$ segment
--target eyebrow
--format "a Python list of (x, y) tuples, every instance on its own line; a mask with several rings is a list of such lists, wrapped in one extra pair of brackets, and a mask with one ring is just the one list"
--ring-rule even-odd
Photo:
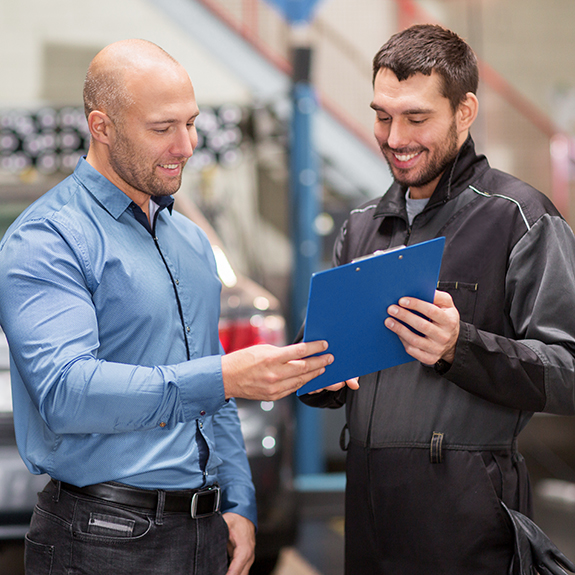
[[(178, 122), (180, 120), (174, 119), (166, 119), (164, 120), (159, 120), (148, 122), (149, 127), (150, 126), (159, 125), (170, 124), (174, 124)], [(198, 117), (199, 113), (199, 112), (190, 117), (187, 121), (194, 120)]]
[[(415, 108), (413, 109), (409, 109), (402, 112), (402, 115), (406, 116), (411, 115), (422, 115), (434, 113), (434, 109), (424, 108)], [(370, 105), (371, 108), (377, 112), (388, 113), (383, 107), (379, 106), (373, 102)]]

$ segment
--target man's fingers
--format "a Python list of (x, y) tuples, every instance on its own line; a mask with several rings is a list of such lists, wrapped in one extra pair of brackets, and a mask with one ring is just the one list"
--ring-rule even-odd
[(223, 517), (227, 524), (229, 532), (228, 553), (232, 559), (226, 575), (248, 575), (250, 567), (254, 559), (255, 537), (255, 530), (253, 524), (247, 519), (241, 516), (231, 512), (223, 513)]
[(454, 305), (453, 300), (450, 294), (444, 291), (436, 290), (433, 304), (441, 308), (444, 307), (453, 307)]
[(320, 368), (312, 371), (308, 371), (303, 374), (295, 376), (295, 377), (283, 380), (282, 383), (282, 387), (284, 388), (283, 395), (288, 395), (300, 389), (304, 385), (313, 379), (321, 375), (325, 372), (325, 366)]
[(308, 358), (304, 360), (296, 360), (289, 362), (289, 367), (295, 370), (293, 377), (285, 376), (281, 383), (283, 388), (282, 392), (282, 397), (296, 391), (307, 383), (325, 372), (325, 367), (333, 362), (334, 358), (329, 354), (325, 354), (320, 356)]
[[(395, 333), (404, 341), (414, 344), (418, 338), (421, 339), (421, 337), (414, 333), (411, 328), (404, 325), (400, 319), (394, 316), (395, 317), (386, 318), (384, 322), (385, 326), (389, 329)], [(422, 328), (417, 330), (425, 335), (425, 330), (424, 332)]]
[(323, 355), (309, 357), (302, 359), (293, 360), (288, 362), (287, 366), (294, 371), (294, 375), (303, 375), (313, 371), (315, 371), (332, 363), (334, 359), (333, 355), (329, 354), (321, 354)]
[(389, 317), (385, 319), (385, 325), (400, 338), (407, 352), (415, 358), (426, 364), (431, 364), (442, 358), (452, 363), (459, 332), (459, 314), (450, 295), (445, 292), (436, 291), (433, 304), (415, 298), (405, 297), (401, 298), (397, 305), (393, 305), (388, 308)]
[(356, 378), (352, 378), (343, 382), (336, 383), (331, 385), (324, 388), (309, 392), (311, 394), (316, 394), (325, 391), (330, 391), (334, 392), (341, 389), (347, 385), (351, 389), (355, 390), (359, 389), (359, 382), (357, 376)]
[(321, 374), (325, 371), (325, 367), (334, 361), (333, 355), (327, 353), (317, 356), (305, 356), (301, 359), (293, 359), (278, 366), (276, 374), (280, 380), (290, 380), (294, 380), (296, 386), (294, 390), (296, 390), (307, 382)]
[(432, 322), (441, 324), (445, 319), (444, 311), (454, 307), (454, 303), (450, 294), (436, 289), (433, 304), (416, 298), (406, 297), (401, 298), (396, 306), (390, 306), (388, 312), (393, 308), (400, 309), (406, 309), (417, 312)]
[[(222, 356), (222, 374), (226, 398), (233, 397), (242, 397), (248, 399), (277, 400), (295, 391), (312, 379), (324, 372), (326, 366), (334, 361), (333, 355), (324, 353), (328, 344), (324, 341), (291, 345), (286, 348), (280, 348), (269, 345), (257, 345)], [(315, 353), (321, 353), (321, 355), (309, 355)]]
[(359, 389), (359, 378), (357, 377), (349, 379), (345, 382), (347, 386), (351, 389), (355, 390)]
[(282, 358), (286, 362), (294, 360), (306, 358), (324, 352), (328, 349), (328, 342), (321, 340), (320, 341), (308, 342), (302, 342), (286, 346), (281, 349)]
[(237, 553), (231, 556), (233, 557), (229, 565), (228, 570), (226, 575), (248, 575), (251, 565), (251, 561), (246, 560), (246, 558), (241, 556)]

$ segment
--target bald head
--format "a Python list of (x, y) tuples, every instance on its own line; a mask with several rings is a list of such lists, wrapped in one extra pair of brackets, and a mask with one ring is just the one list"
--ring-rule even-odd
[(195, 120), (199, 113), (191, 80), (183, 67), (158, 46), (143, 40), (126, 40), (109, 45), (96, 55), (89, 68), (84, 87), (84, 99), (91, 139), (86, 161), (127, 195), (148, 214), (150, 196), (170, 195), (179, 189), (185, 164), (192, 155), (197, 142)]
[(181, 69), (181, 65), (171, 56), (156, 44), (145, 40), (133, 39), (116, 42), (106, 47), (97, 54), (90, 64), (84, 84), (84, 105), (86, 117), (95, 109), (106, 113), (113, 122), (121, 122), (124, 111), (134, 103), (134, 96), (130, 88), (134, 80), (145, 76), (152, 77), (156, 69), (165, 72), (171, 68)]

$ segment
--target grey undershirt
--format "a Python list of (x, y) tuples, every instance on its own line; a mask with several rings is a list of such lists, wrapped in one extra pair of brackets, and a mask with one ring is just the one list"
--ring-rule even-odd
[(406, 200), (406, 208), (408, 217), (409, 225), (411, 226), (415, 217), (423, 211), (429, 200), (429, 198), (419, 199), (412, 199), (410, 196), (410, 190), (408, 189), (405, 196)]

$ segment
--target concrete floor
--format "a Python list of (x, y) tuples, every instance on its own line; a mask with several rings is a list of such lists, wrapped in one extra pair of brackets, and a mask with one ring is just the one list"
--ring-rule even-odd
[(273, 575), (322, 575), (319, 571), (314, 568), (311, 564), (307, 562), (295, 548), (290, 547), (283, 550), (281, 554), (277, 565), (273, 572)]

